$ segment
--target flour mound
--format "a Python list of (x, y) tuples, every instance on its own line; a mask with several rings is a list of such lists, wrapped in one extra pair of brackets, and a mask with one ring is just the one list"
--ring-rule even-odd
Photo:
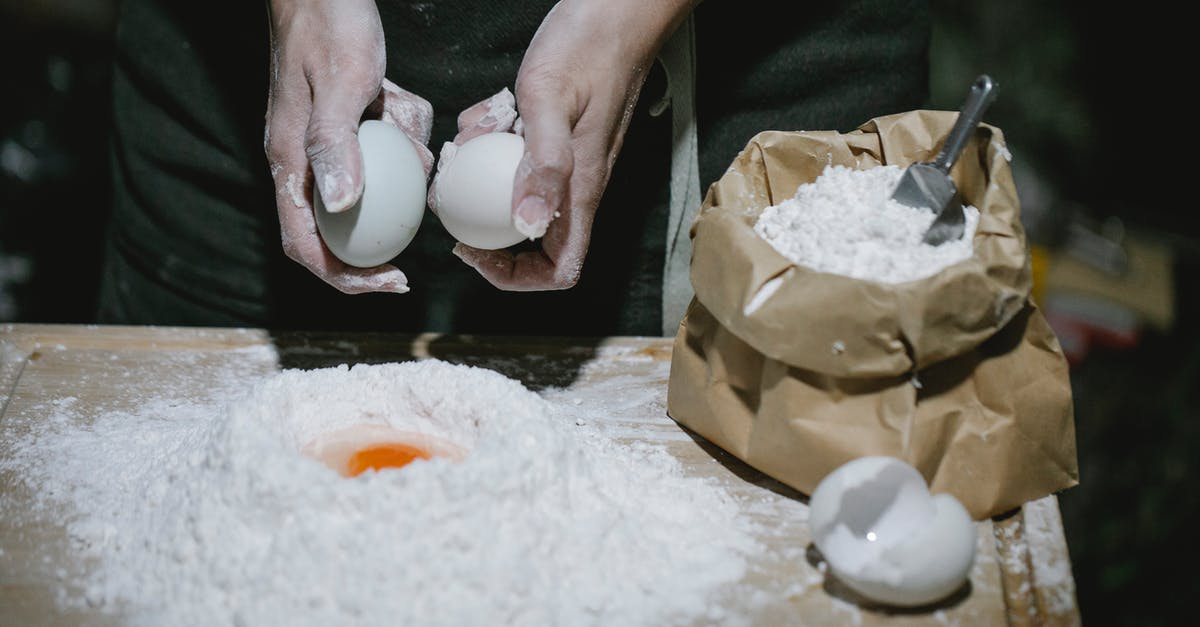
[(973, 253), (972, 241), (979, 221), (979, 210), (970, 206), (964, 206), (965, 230), (962, 238), (935, 247), (921, 241), (935, 217), (931, 210), (908, 207), (890, 199), (903, 173), (899, 166), (881, 166), (862, 170), (835, 165), (827, 167), (815, 181), (800, 185), (794, 197), (763, 211), (754, 227), (757, 234), (793, 262), (817, 271), (891, 284), (927, 278), (953, 264), (971, 257)]
[[(660, 447), (623, 444), (555, 415), (552, 404), (495, 372), (432, 361), (280, 373), (230, 403), (153, 402), (136, 412), (101, 415), (88, 427), (66, 405), (16, 447), (17, 455), (0, 463), (46, 499), (41, 516), (63, 516), (75, 549), (89, 565), (65, 586), (65, 605), (92, 604), (140, 625), (200, 624), (647, 625), (691, 621), (703, 616), (718, 595), (743, 577), (753, 540), (732, 499), (712, 482), (684, 476), (677, 461)], [(316, 435), (364, 422), (435, 434), (471, 449), (463, 462), (433, 459), (348, 480), (297, 452)]]

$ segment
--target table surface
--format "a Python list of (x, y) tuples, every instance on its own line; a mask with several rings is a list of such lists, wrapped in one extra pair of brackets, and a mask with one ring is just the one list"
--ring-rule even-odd
[[(161, 394), (202, 393), (210, 376), (261, 378), (285, 368), (327, 367), (345, 363), (380, 363), (430, 358), (491, 368), (520, 381), (553, 402), (578, 403), (623, 389), (639, 402), (620, 405), (604, 416), (620, 439), (661, 445), (678, 459), (690, 475), (713, 477), (734, 496), (747, 517), (756, 520), (762, 554), (752, 556), (744, 583), (766, 594), (752, 606), (724, 608), (761, 624), (845, 625), (852, 624), (1076, 625), (1080, 622), (1058, 504), (1054, 496), (1033, 501), (1001, 517), (976, 523), (980, 541), (969, 587), (940, 605), (915, 611), (891, 611), (856, 604), (853, 595), (817, 569), (806, 524), (806, 496), (760, 473), (672, 421), (665, 412), (671, 345), (668, 338), (613, 337), (592, 339), (448, 336), (441, 335), (274, 333), (263, 330), (15, 324), (0, 326), (0, 458), (32, 421), (44, 420), (54, 400), (74, 396), (76, 408), (113, 411)], [(78, 566), (62, 528), (0, 516), (0, 624), (120, 624), (122, 616), (56, 606), (55, 596), (65, 584), (57, 574), (66, 565)], [(0, 473), (0, 498), (17, 504), (32, 503), (33, 498)]]

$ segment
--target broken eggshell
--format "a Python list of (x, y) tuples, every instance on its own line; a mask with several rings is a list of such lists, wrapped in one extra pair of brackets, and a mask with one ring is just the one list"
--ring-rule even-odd
[(479, 249), (494, 250), (512, 246), (527, 238), (514, 225), (512, 213), (512, 195), (517, 168), (524, 154), (525, 141), (521, 136), (510, 133), (489, 133), (474, 138), (459, 146), (450, 145), (443, 149), (436, 179), (436, 214), (447, 231), (460, 242)]
[(841, 466), (822, 479), (811, 495), (809, 524), (813, 540), (834, 575), (851, 589), (870, 600), (895, 606), (912, 607), (934, 603), (959, 590), (965, 582), (974, 560), (976, 533), (973, 521), (956, 498), (948, 494), (930, 495), (925, 480), (915, 468), (898, 458), (871, 456), (853, 460)]
[(424, 214), (426, 194), (426, 174), (419, 155), (409, 139), (401, 130), (385, 122), (368, 119), (359, 126), (358, 136), (363, 164), (364, 189), (360, 200), (348, 210), (337, 213), (328, 212), (319, 194), (314, 193), (314, 214), (322, 240), (335, 256), (348, 265), (359, 267), (374, 267), (388, 262), (405, 249), (415, 236)]

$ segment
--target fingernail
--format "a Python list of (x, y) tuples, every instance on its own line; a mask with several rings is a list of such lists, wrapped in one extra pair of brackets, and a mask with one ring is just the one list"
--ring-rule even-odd
[(459, 146), (451, 142), (444, 142), (440, 150), (439, 159), (437, 166), (437, 171), (440, 173), (455, 157)]
[(326, 210), (332, 213), (342, 212), (350, 208), (353, 203), (354, 190), (348, 173), (343, 170), (330, 171), (323, 163), (314, 162), (313, 166), (315, 182)]
[(385, 283), (391, 292), (400, 294), (407, 293), (409, 289), (406, 275), (397, 267), (382, 274), (381, 278), (385, 279)]
[(514, 216), (514, 226), (518, 232), (532, 240), (544, 236), (552, 216), (552, 211), (545, 201), (541, 197), (532, 195), (526, 197), (520, 201)]

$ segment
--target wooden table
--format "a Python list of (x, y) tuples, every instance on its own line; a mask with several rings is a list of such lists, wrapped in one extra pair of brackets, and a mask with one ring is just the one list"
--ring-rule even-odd
[[(746, 582), (767, 596), (754, 604), (754, 624), (830, 625), (855, 624), (1071, 625), (1080, 623), (1067, 549), (1056, 499), (1048, 496), (997, 519), (977, 522), (980, 544), (968, 591), (931, 610), (894, 613), (854, 605), (852, 595), (817, 570), (806, 524), (806, 497), (749, 467), (669, 419), (665, 410), (671, 346), (670, 339), (621, 337), (598, 339), (486, 338), (435, 335), (271, 333), (265, 330), (87, 326), (0, 325), (0, 458), (6, 456), (16, 437), (34, 421), (45, 419), (51, 401), (75, 396), (75, 406), (107, 411), (123, 409), (168, 391), (175, 396), (203, 393), (211, 376), (260, 378), (284, 368), (315, 368), (347, 363), (375, 363), (433, 358), (491, 368), (518, 380), (554, 402), (581, 404), (603, 387), (605, 395), (617, 389), (643, 400), (605, 415), (621, 438), (661, 445), (680, 460), (690, 474), (714, 477), (742, 504), (745, 516), (758, 520), (762, 555), (753, 556)], [(59, 566), (75, 561), (62, 530), (8, 516), (0, 520), (0, 624), (121, 624), (121, 616), (60, 609), (55, 603)], [(17, 505), (0, 511), (18, 511), (33, 498), (0, 473), (0, 498)], [(726, 610), (744, 615), (752, 610), (733, 607)]]

